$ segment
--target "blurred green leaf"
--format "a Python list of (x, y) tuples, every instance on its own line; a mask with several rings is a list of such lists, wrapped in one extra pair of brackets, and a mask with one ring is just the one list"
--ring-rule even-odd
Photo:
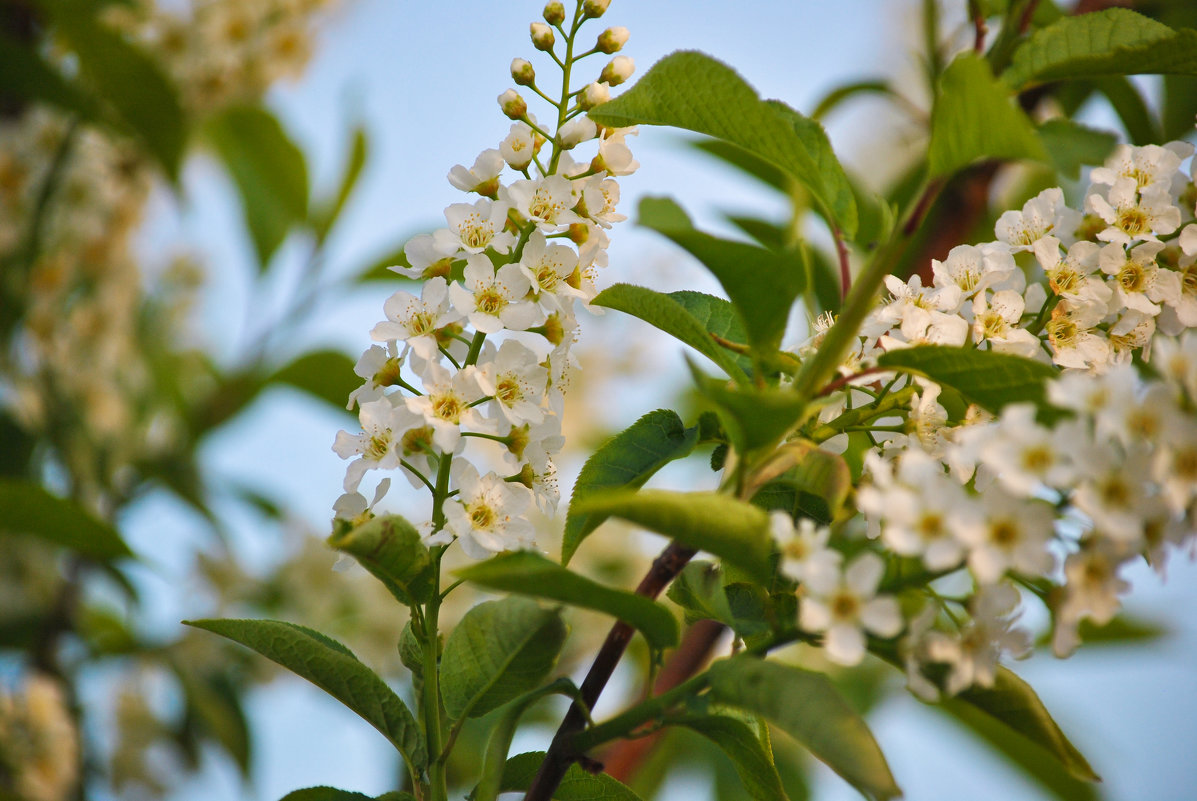
[(359, 793), (326, 786), (321, 786), (296, 790), (283, 797), (280, 801), (418, 801), (412, 794), (405, 792), (389, 792), (376, 797), (369, 796)]
[[(484, 602), (471, 608), (449, 634), (441, 659), (441, 692), (446, 712), (454, 720), (483, 715), (540, 685), (555, 665), (567, 632), (558, 610), (543, 608), (533, 601), (515, 596), (500, 600)], [(563, 569), (544, 559), (557, 570)]]
[(308, 352), (263, 379), (263, 384), (280, 383), (289, 385), (327, 402), (339, 409), (344, 409), (349, 396), (363, 381), (354, 373), (355, 361), (341, 352), (326, 350)]
[(757, 801), (788, 801), (771, 754), (758, 737), (746, 723), (725, 715), (688, 715), (671, 722), (694, 730), (718, 746), (732, 761), (743, 785), (749, 796)]
[(1011, 354), (947, 346), (922, 345), (886, 352), (878, 358), (878, 365), (924, 376), (937, 383), (957, 390), (967, 399), (996, 414), (1008, 403), (1030, 402), (1045, 410), (1051, 411), (1046, 399), (1045, 383), (1059, 374), (1052, 366)]
[(939, 93), (932, 112), (931, 133), (928, 154), (929, 178), (947, 177), (980, 159), (1027, 159), (1046, 160), (1047, 155), (1031, 121), (1015, 103), (1011, 90), (992, 75), (988, 63), (975, 53), (965, 52), (956, 57), (941, 76)]
[(1115, 134), (1090, 128), (1067, 119), (1052, 119), (1041, 124), (1037, 129), (1052, 162), (1058, 171), (1074, 180), (1079, 180), (1081, 168), (1087, 165), (1100, 165), (1113, 150), (1118, 140)]
[(855, 204), (846, 177), (821, 126), (777, 101), (761, 101), (755, 90), (730, 67), (700, 52), (678, 51), (660, 60), (628, 91), (588, 113), (596, 122), (618, 128), (638, 124), (667, 125), (702, 133), (726, 141), (779, 168), (811, 191), (849, 238), (855, 234), (857, 223)]
[(205, 134), (226, 166), (240, 193), (245, 217), (261, 270), (265, 269), (271, 257), (293, 226), (304, 223), (307, 218), (309, 189), (306, 163), (303, 154), (287, 134), (275, 116), (263, 108), (255, 106), (234, 106), (224, 110), (207, 120)]
[(404, 758), (413, 774), (422, 772), (428, 758), (420, 728), (404, 703), (375, 673), (357, 659), (348, 648), (335, 640), (303, 626), (272, 620), (213, 620), (182, 621), (187, 625), (207, 630), (246, 646), (311, 682), (340, 701), (372, 725), (390, 741)]
[(1100, 93), (1104, 95), (1122, 123), (1132, 144), (1144, 145), (1163, 141), (1163, 134), (1157, 121), (1143, 96), (1134, 85), (1125, 76), (1108, 76), (1094, 79), (1093, 84)]
[(592, 453), (583, 466), (575, 483), (565, 524), (562, 543), (562, 563), (567, 565), (581, 543), (605, 518), (600, 515), (578, 514), (575, 505), (594, 493), (614, 488), (626, 487), (639, 488), (663, 466), (692, 452), (697, 440), (697, 429), (687, 429), (674, 411), (656, 410), (641, 417), (630, 427), (609, 440)]
[(339, 219), (345, 205), (355, 188), (365, 165), (368, 153), (368, 142), (365, 130), (359, 126), (354, 129), (351, 140), (351, 147), (337, 192), (329, 201), (323, 204), (313, 215), (313, 228), (318, 242), (322, 242)]
[(606, 613), (640, 630), (654, 648), (661, 649), (675, 645), (678, 640), (678, 627), (675, 619), (666, 608), (652, 600), (636, 594), (610, 588), (565, 568), (537, 553), (529, 551), (518, 551), (499, 555), (456, 572), (460, 578), (486, 588), (553, 600)]
[[(562, 781), (552, 797), (556, 801), (640, 801), (639, 797), (623, 784), (605, 773), (590, 774), (574, 763), (569, 766)], [(500, 792), (525, 792), (531, 785), (545, 756), (544, 752), (528, 752), (511, 757), (507, 762), (503, 773)]]
[(201, 723), (208, 735), (218, 743), (233, 760), (243, 776), (248, 776), (250, 770), (251, 748), (251, 739), (247, 720), (236, 690), (227, 678), (218, 674), (208, 675), (198, 675), (185, 664), (173, 664), (173, 668), (184, 690), (185, 701), (192, 715)]
[(380, 580), (400, 603), (407, 606), (426, 602), (433, 588), (433, 572), (435, 568), (428, 550), (415, 528), (400, 515), (381, 515), (355, 528), (332, 534), (327, 543), (333, 548), (351, 555), (374, 576)]
[(824, 502), (830, 517), (834, 518), (842, 508), (852, 489), (851, 471), (842, 456), (822, 449), (814, 443), (799, 438), (784, 443), (753, 475), (748, 490), (749, 495), (755, 495), (757, 489), (768, 485), (789, 487), (793, 492), (816, 496)]
[(58, 70), (46, 63), (33, 48), (12, 38), (5, 31), (0, 31), (0, 95), (32, 102), (41, 101), (55, 106), (62, 110), (92, 121), (105, 121), (105, 112), (94, 98), (81, 88), (67, 81)]
[(828, 93), (817, 103), (815, 108), (810, 115), (812, 119), (821, 121), (824, 116), (847, 100), (863, 94), (871, 94), (892, 95), (893, 91), (885, 80), (873, 79), (848, 83), (837, 87)]
[(801, 743), (812, 753), (870, 799), (888, 799), (901, 795), (882, 753), (864, 721), (843, 699), (825, 675), (749, 656), (739, 656), (717, 662), (709, 669), (711, 696), (716, 702), (742, 709), (770, 720)]
[(771, 573), (770, 556), (772, 547), (767, 514), (759, 508), (726, 495), (709, 492), (676, 492), (660, 490), (642, 490), (638, 492), (616, 491), (590, 497), (580, 504), (580, 511), (618, 517), (696, 549), (707, 551), (747, 571), (757, 579), (766, 580)]
[(53, 495), (40, 486), (31, 482), (9, 479), (0, 479), (0, 535), (30, 535), (88, 557), (104, 560), (133, 556), (132, 552), (115, 528), (73, 501)]

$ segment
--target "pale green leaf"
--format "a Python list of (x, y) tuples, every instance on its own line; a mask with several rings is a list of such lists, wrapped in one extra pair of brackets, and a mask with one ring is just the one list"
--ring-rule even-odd
[(512, 597), (483, 603), (470, 609), (448, 636), (441, 659), (441, 692), (446, 712), (455, 720), (483, 715), (539, 685), (553, 668), (568, 632), (557, 610), (542, 608), (532, 600)]
[(575, 504), (596, 492), (625, 487), (638, 488), (663, 466), (692, 452), (697, 439), (697, 429), (686, 428), (676, 413), (668, 410), (656, 410), (643, 416), (631, 426), (602, 445), (587, 459), (575, 483), (564, 529), (562, 547), (562, 563), (567, 565), (581, 543), (604, 519), (602, 515), (580, 514), (575, 511)]
[(427, 764), (427, 755), (421, 731), (407, 707), (379, 676), (358, 660), (348, 648), (333, 639), (305, 627), (280, 621), (215, 619), (183, 622), (189, 625), (210, 631), (246, 646), (308, 680), (343, 703), (382, 733), (402, 755), (413, 773), (419, 774)]
[(642, 490), (638, 492), (617, 491), (593, 496), (580, 505), (580, 511), (603, 514), (620, 518), (699, 550), (704, 550), (744, 569), (758, 579), (764, 580), (771, 574), (770, 559), (772, 544), (768, 529), (768, 516), (762, 509), (726, 495), (706, 492), (675, 492), (659, 490)]
[(882, 753), (864, 721), (843, 699), (826, 675), (748, 656), (742, 656), (717, 662), (708, 670), (712, 700), (765, 717), (793, 737), (806, 748), (870, 799), (890, 799), (901, 795)]
[(1113, 150), (1118, 140), (1115, 134), (1090, 128), (1067, 119), (1051, 119), (1039, 126), (1038, 131), (1051, 160), (1058, 172), (1079, 181), (1081, 167), (1088, 165), (1100, 165)]
[(941, 75), (939, 92), (933, 108), (928, 158), (929, 178), (946, 177), (977, 161), (989, 159), (1028, 159), (1046, 160), (1047, 155), (1031, 121), (1016, 104), (1011, 90), (993, 76), (986, 61), (975, 53), (967, 52), (958, 56)]
[[(667, 295), (693, 315), (710, 334), (724, 341), (738, 345), (747, 345), (748, 338), (739, 315), (728, 300), (692, 290), (680, 290), (671, 292)], [(733, 352), (733, 358), (745, 373), (751, 375), (753, 368), (751, 357)]]
[(753, 730), (743, 721), (723, 715), (694, 715), (681, 718), (670, 722), (692, 729), (716, 744), (731, 760), (749, 796), (758, 801), (787, 801), (787, 797), (770, 753)]
[(857, 227), (856, 204), (844, 173), (821, 126), (777, 101), (761, 101), (755, 90), (730, 67), (700, 52), (678, 51), (657, 62), (628, 92), (588, 112), (594, 121), (617, 128), (640, 124), (673, 126), (704, 134), (729, 142), (770, 163), (807, 187), (847, 236), (853, 236)]
[(519, 551), (499, 555), (456, 572), (459, 577), (486, 588), (533, 596), (602, 612), (622, 620), (641, 631), (654, 648), (664, 648), (676, 645), (678, 638), (677, 622), (666, 608), (652, 600), (636, 594), (610, 588), (565, 568), (539, 554), (529, 551)]
[(398, 601), (406, 606), (425, 602), (432, 588), (433, 565), (428, 549), (422, 542), (421, 536), (409, 522), (397, 515), (382, 515), (374, 518), (358, 527), (332, 535), (328, 541), (330, 546), (351, 555), (373, 575), (381, 581)]
[(338, 409), (344, 409), (349, 395), (361, 385), (361, 380), (354, 372), (354, 360), (339, 351), (320, 350), (307, 353), (280, 368), (265, 379), (263, 383), (279, 383), (286, 384), (327, 402)]
[(85, 556), (104, 560), (134, 555), (116, 529), (73, 501), (53, 495), (37, 484), (15, 479), (0, 479), (0, 534), (29, 535), (69, 549)]
[(353, 192), (364, 168), (368, 152), (368, 142), (365, 131), (361, 126), (354, 128), (350, 150), (342, 177), (336, 193), (315, 215), (313, 226), (318, 240), (323, 241), (340, 217), (346, 203)]

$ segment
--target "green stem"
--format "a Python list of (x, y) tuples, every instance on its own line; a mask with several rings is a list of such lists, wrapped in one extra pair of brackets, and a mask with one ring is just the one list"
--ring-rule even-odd
[[(558, 62), (561, 68), (562, 76), (561, 103), (557, 106), (558, 116), (556, 126), (558, 132), (567, 120), (567, 111), (568, 100), (571, 95), (570, 88), (571, 69), (575, 60), (574, 53), (574, 46), (576, 35), (583, 20), (580, 10), (582, 6), (579, 2), (571, 23), (570, 31), (565, 37), (565, 58)], [(555, 136), (550, 140), (553, 144), (553, 150), (547, 174), (555, 174), (562, 150), (559, 142)]]
[(915, 393), (916, 387), (911, 386), (895, 392), (872, 404), (847, 411), (828, 423), (817, 427), (808, 434), (809, 438), (816, 443), (821, 442), (845, 430), (858, 427), (909, 405), (910, 399)]
[[(437, 566), (433, 572), (433, 588), (425, 608), (424, 619), (424, 676), (423, 699), (425, 734), (428, 752), (431, 758), (428, 770), (430, 785), (430, 801), (447, 801), (446, 752), (443, 740), (441, 702), (439, 694), (438, 623), (440, 602), (439, 585), (439, 553), (436, 558)], [(449, 464), (447, 457), (443, 464)]]
[(578, 733), (571, 739), (571, 749), (578, 753), (583, 753), (597, 746), (615, 739), (627, 736), (632, 731), (649, 722), (663, 718), (668, 711), (689, 697), (697, 694), (706, 688), (709, 681), (708, 674), (704, 672), (695, 676), (660, 695), (648, 699), (607, 721)]

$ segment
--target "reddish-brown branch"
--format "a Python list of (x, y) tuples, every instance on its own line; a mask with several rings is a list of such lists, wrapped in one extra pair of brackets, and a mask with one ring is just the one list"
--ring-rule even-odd
[[(629, 624), (619, 620), (612, 628), (595, 658), (580, 688), (581, 699), (572, 704), (555, 735), (542, 764), (525, 797), (525, 801), (550, 801), (570, 764), (580, 757), (569, 745), (570, 738), (585, 727), (588, 710), (593, 708), (623, 654), (634, 631)], [(649, 598), (656, 598), (690, 560), (697, 551), (674, 541), (654, 561), (650, 569), (636, 590), (636, 594)]]
[(835, 245), (839, 264), (841, 284), (841, 302), (846, 298), (851, 286), (851, 279), (849, 255), (844, 239), (843, 234), (839, 227), (832, 225), (832, 232)]

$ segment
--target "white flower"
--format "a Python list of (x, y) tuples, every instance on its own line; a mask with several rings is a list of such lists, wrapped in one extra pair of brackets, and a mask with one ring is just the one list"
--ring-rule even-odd
[(1146, 452), (1140, 449), (1125, 453), (1108, 442), (1098, 442), (1092, 444), (1077, 462), (1082, 469), (1082, 477), (1071, 499), (1076, 508), (1085, 514), (1104, 535), (1128, 548), (1137, 548), (1142, 542), (1149, 503), (1144, 480), (1151, 475), (1150, 461)]
[(457, 244), (443, 237), (440, 242), (431, 234), (420, 234), (411, 238), (404, 246), (404, 254), (410, 266), (395, 265), (388, 268), (396, 273), (419, 280), (426, 280), (436, 277), (447, 277), (450, 272), (453, 259), (459, 249)]
[(483, 559), (500, 552), (534, 546), (534, 533), (532, 525), (524, 516), (530, 502), (530, 492), (521, 485), (508, 483), (492, 471), (481, 477), (476, 468), (466, 460), (456, 459), (453, 464), (454, 482), (459, 490), (458, 495), (445, 504), (446, 529), (458, 538), (466, 554), (475, 559)]
[(1007, 283), (1021, 283), (1025, 281), (1008, 249), (995, 243), (985, 243), (977, 246), (961, 245), (952, 248), (944, 261), (932, 260), (933, 286), (941, 288), (954, 286), (959, 288), (963, 298), (968, 298), (979, 292), (994, 287), (1022, 289), (1014, 286), (1006, 287)]
[(1149, 361), (1152, 366), (1157, 369), (1176, 393), (1187, 392), (1190, 398), (1197, 398), (1197, 334), (1187, 333), (1181, 338), (1159, 337), (1155, 339)]
[(1140, 196), (1135, 179), (1127, 177), (1116, 180), (1105, 197), (1095, 193), (1086, 196), (1086, 208), (1106, 222), (1108, 226), (1096, 235), (1099, 240), (1127, 245), (1135, 241), (1157, 241), (1157, 235), (1165, 235), (1176, 231), (1181, 221), (1180, 210), (1174, 205), (1168, 192), (1157, 188), (1147, 189)]
[(615, 211), (620, 198), (620, 191), (618, 182), (601, 174), (597, 174), (577, 182), (581, 199), (578, 207), (580, 212), (599, 225), (608, 228), (614, 223), (625, 220), (626, 216)]
[(487, 198), (481, 198), (473, 204), (461, 203), (450, 204), (444, 212), (449, 228), (436, 230), (433, 234), (437, 248), (443, 250), (463, 251), (469, 254), (479, 254), (489, 248), (500, 254), (508, 253), (516, 239), (511, 233), (504, 231), (509, 207), (507, 203), (491, 201)]
[(948, 664), (950, 668), (944, 688), (949, 695), (954, 695), (974, 685), (985, 687), (993, 686), (1000, 657), (1003, 652), (1009, 652), (1017, 658), (1025, 657), (1029, 652), (1031, 643), (1027, 631), (1011, 627), (1019, 616), (1014, 613), (1020, 599), (1016, 589), (1007, 583), (980, 588), (970, 604), (973, 620), (958, 638), (936, 631), (927, 633), (923, 643), (928, 661)]
[(594, 122), (586, 116), (582, 115), (567, 122), (557, 131), (557, 138), (563, 149), (570, 150), (582, 142), (596, 138), (598, 134), (598, 129)]
[(384, 311), (388, 319), (375, 325), (370, 336), (376, 341), (403, 340), (423, 359), (432, 360), (436, 358), (438, 350), (437, 332), (445, 327), (462, 319), (462, 315), (451, 307), (449, 301), (449, 291), (444, 278), (436, 277), (425, 282), (419, 299), (402, 290), (394, 292), (384, 303)]
[(1011, 569), (1028, 576), (1047, 576), (1054, 564), (1054, 559), (1047, 547), (1053, 533), (1054, 514), (1051, 506), (1039, 500), (1023, 500), (1009, 494), (999, 486), (991, 486), (980, 497), (980, 516), (959, 526), (958, 535), (969, 547), (968, 566), (981, 584), (995, 584)]
[(1101, 167), (1092, 170), (1090, 177), (1091, 183), (1113, 186), (1119, 179), (1132, 179), (1140, 192), (1155, 186), (1168, 191), (1181, 162), (1193, 153), (1193, 146), (1185, 142), (1173, 142), (1163, 146), (1149, 145), (1136, 147), (1128, 144), (1119, 144)]
[(1174, 305), (1179, 303), (1181, 291), (1179, 275), (1171, 270), (1160, 268), (1156, 262), (1156, 256), (1164, 247), (1163, 242), (1143, 242), (1135, 247), (1128, 256), (1122, 245), (1112, 243), (1102, 248), (1099, 259), (1102, 272), (1111, 277), (1115, 308), (1128, 308), (1150, 315), (1160, 314), (1159, 303), (1164, 302)]
[(588, 110), (607, 102), (610, 100), (610, 88), (608, 84), (603, 82), (592, 82), (585, 87), (579, 96), (578, 101), (579, 107), (585, 110)]
[(840, 576), (820, 576), (818, 580), (806, 582), (808, 593), (800, 601), (800, 627), (809, 632), (825, 632), (823, 645), (829, 659), (843, 665), (857, 665), (866, 653), (865, 630), (884, 638), (896, 636), (902, 630), (903, 622), (897, 600), (889, 596), (876, 596), (876, 591), (884, 574), (885, 567), (882, 558), (871, 552), (865, 552), (851, 562)]
[(1040, 340), (1028, 331), (1018, 327), (1026, 304), (1021, 294), (1012, 290), (1002, 290), (987, 299), (985, 293), (980, 293), (974, 298), (973, 309), (974, 316), (973, 331), (974, 342), (988, 341), (994, 351), (1005, 352), (1032, 358), (1040, 351)]
[(492, 398), (491, 403), (511, 425), (516, 426), (526, 423), (540, 423), (544, 417), (542, 406), (548, 381), (548, 370), (539, 364), (536, 355), (525, 346), (513, 340), (503, 342), (493, 360), (478, 363), (477, 381), (483, 392)]
[(795, 527), (792, 516), (780, 510), (770, 512), (770, 532), (781, 553), (781, 572), (796, 582), (826, 586), (838, 580), (842, 555), (827, 545), (831, 530), (825, 526), (817, 527), (812, 519), (802, 518)]
[(1051, 318), (1044, 327), (1053, 350), (1053, 361), (1062, 367), (1103, 369), (1108, 363), (1111, 355), (1109, 343), (1096, 327), (1105, 316), (1105, 308), (1097, 304), (1062, 300), (1052, 311)]
[(496, 272), (489, 258), (482, 255), (468, 256), (463, 278), (466, 286), (454, 282), (449, 288), (449, 295), (455, 308), (468, 317), (470, 324), (477, 330), (488, 334), (495, 333), (504, 328), (511, 330), (525, 330), (542, 322), (545, 316), (534, 303), (525, 299), (530, 289), (529, 281), (517, 264), (506, 264)]
[(357, 405), (383, 397), (383, 388), (397, 384), (403, 359), (398, 353), (395, 340), (388, 340), (386, 346), (372, 345), (362, 354), (354, 368), (355, 374), (364, 379), (365, 383), (350, 394), (346, 408), (350, 410)]
[(359, 411), (359, 419), (363, 432), (355, 435), (343, 430), (337, 433), (333, 447), (334, 452), (343, 459), (361, 456), (348, 465), (344, 485), (345, 493), (352, 493), (356, 491), (366, 471), (373, 469), (393, 469), (399, 466), (400, 456), (397, 446), (399, 440), (405, 432), (412, 428), (423, 424), (423, 420), (403, 406), (396, 406), (387, 397), (362, 404)]
[(461, 165), (455, 165), (450, 171), (447, 178), (454, 187), (466, 192), (475, 192), (484, 196), (494, 198), (499, 188), (499, 176), (505, 164), (504, 156), (499, 150), (491, 148), (483, 151), (476, 159), (472, 168), (468, 169)]
[(635, 126), (627, 128), (611, 129), (604, 129), (600, 137), (598, 154), (595, 160), (597, 168), (615, 176), (630, 175), (638, 169), (640, 163), (632, 157), (630, 148), (626, 144), (625, 140), (628, 135), (638, 135), (638, 130)]
[(374, 518), (373, 509), (389, 490), (392, 481), (388, 476), (379, 481), (372, 501), (367, 502), (364, 496), (355, 491), (341, 495), (333, 504), (334, 514), (334, 520), (346, 520), (354, 528)]
[(516, 181), (503, 190), (503, 198), (525, 217), (537, 223), (539, 229), (551, 234), (582, 219), (571, 210), (576, 202), (572, 182), (561, 175), (550, 175), (540, 179)]
[(1006, 244), (1015, 252), (1030, 250), (1039, 239), (1051, 234), (1067, 245), (1075, 241), (1075, 232), (1081, 221), (1081, 214), (1064, 203), (1062, 188), (1054, 187), (1045, 190), (1026, 202), (1021, 211), (1009, 210), (1002, 214), (996, 223), (995, 232), (997, 239)]
[(484, 428), (482, 417), (471, 405), (484, 396), (476, 381), (476, 370), (473, 365), (453, 374), (438, 363), (430, 361), (423, 366), (422, 377), (425, 394), (405, 399), (407, 408), (419, 415), (422, 421), (433, 428), (433, 443), (443, 454), (452, 454), (457, 450), (460, 440), (462, 425), (476, 430)]
[(1026, 498), (1031, 497), (1043, 486), (1059, 490), (1069, 488), (1076, 475), (1074, 457), (1088, 441), (1082, 425), (1075, 422), (1063, 423), (1053, 430), (1046, 429), (1035, 421), (1035, 407), (1030, 404), (1010, 404), (1003, 409), (997, 425), (989, 430), (979, 448), (980, 458), (996, 475), (1003, 487), (1015, 495)]
[(1068, 556), (1064, 564), (1065, 579), (1062, 597), (1055, 605), (1053, 647), (1056, 657), (1067, 657), (1079, 643), (1077, 624), (1087, 617), (1099, 625), (1109, 624), (1120, 608), (1119, 596), (1130, 589), (1130, 585), (1118, 576), (1118, 569), (1131, 555), (1103, 538), (1094, 537), (1087, 541), (1081, 550)]
[(1044, 270), (1050, 287), (1057, 294), (1074, 301), (1096, 305), (1104, 309), (1112, 296), (1112, 289), (1100, 279), (1092, 276), (1099, 268), (1100, 245), (1086, 241), (1079, 241), (1069, 247), (1066, 255), (1061, 257), (1059, 240), (1052, 236), (1044, 236), (1032, 246), (1037, 260)]
[(568, 308), (569, 299), (573, 297), (582, 298), (582, 293), (569, 282), (578, 280), (574, 277), (578, 269), (578, 256), (570, 247), (558, 243), (548, 244), (543, 232), (534, 230), (526, 243), (519, 264), (520, 270), (529, 280), (532, 293), (536, 296), (542, 309), (547, 313)]
[(516, 122), (511, 127), (507, 136), (500, 145), (500, 152), (508, 164), (514, 169), (522, 171), (526, 169), (531, 162), (535, 152), (535, 133), (529, 125), (523, 122)]

